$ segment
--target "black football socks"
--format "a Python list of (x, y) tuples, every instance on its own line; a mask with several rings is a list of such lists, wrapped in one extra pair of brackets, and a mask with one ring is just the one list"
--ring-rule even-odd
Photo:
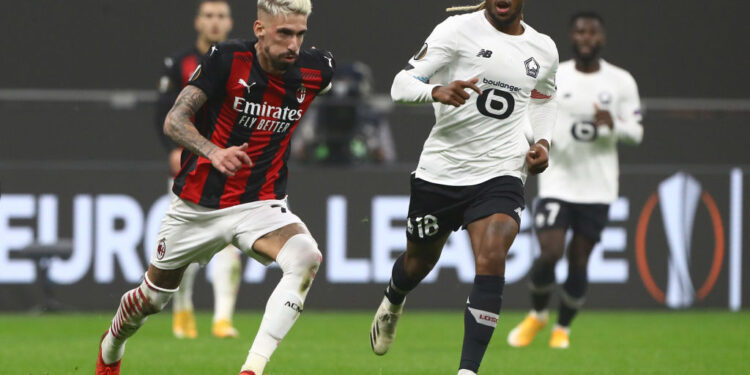
[(561, 301), (558, 319), (558, 325), (565, 327), (569, 327), (578, 310), (583, 306), (585, 299), (585, 295), (588, 283), (587, 276), (587, 271), (585, 267), (581, 269), (574, 269), (570, 271), (567, 279), (562, 288), (561, 295)]
[(477, 275), (465, 309), (465, 331), (460, 365), (460, 369), (464, 369), (477, 372), (498, 321), (502, 303), (502, 297), (505, 281), (504, 277)]
[(540, 257), (534, 261), (530, 274), (530, 283), (532, 306), (536, 312), (541, 312), (546, 309), (549, 303), (551, 293), (555, 286), (555, 268), (556, 262), (547, 261)]
[(386, 288), (385, 295), (393, 305), (399, 305), (403, 304), (406, 295), (412, 290), (421, 282), (421, 278), (413, 278), (407, 275), (404, 264), (404, 258), (405, 254), (403, 254), (395, 261), (392, 271), (392, 277), (389, 284)]

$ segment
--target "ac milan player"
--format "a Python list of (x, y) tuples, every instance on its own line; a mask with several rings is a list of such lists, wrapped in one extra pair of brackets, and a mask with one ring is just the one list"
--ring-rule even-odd
[(161, 227), (158, 244), (143, 282), (140, 286), (124, 294), (112, 323), (101, 342), (96, 374), (119, 374), (126, 341), (145, 321), (147, 316), (161, 311), (174, 293), (187, 266), (196, 261), (204, 264), (217, 252), (231, 243), (250, 256), (266, 265), (275, 260), (283, 271), (282, 278), (268, 300), (262, 322), (240, 375), (261, 375), (271, 356), (303, 310), (303, 304), (322, 259), (318, 246), (301, 220), (288, 209), (286, 201), (287, 163), (291, 134), (315, 97), (329, 89), (335, 66), (332, 56), (328, 52), (301, 49), (311, 8), (310, 0), (258, 0), (258, 19), (254, 24), (255, 40), (223, 42), (212, 47), (169, 113), (164, 125), (164, 132), (185, 148), (184, 162), (172, 188), (175, 195)]
[[(179, 173), (181, 165), (180, 160), (183, 149), (163, 133), (163, 125), (167, 114), (172, 107), (179, 93), (186, 85), (202, 58), (209, 50), (212, 44), (225, 41), (232, 28), (231, 8), (226, 0), (202, 0), (199, 4), (194, 22), (197, 38), (195, 45), (186, 50), (165, 59), (165, 75), (161, 78), (159, 87), (160, 95), (157, 110), (156, 124), (163, 143), (169, 152), (169, 163), (172, 178)], [(212, 332), (214, 336), (221, 338), (237, 337), (240, 333), (232, 326), (232, 317), (239, 288), (241, 266), (239, 252), (234, 246), (229, 245), (212, 259), (213, 269), (214, 313)], [(173, 309), (173, 334), (179, 338), (193, 338), (197, 336), (192, 297), (194, 282), (200, 266), (194, 263), (185, 270), (180, 286), (172, 299)]]

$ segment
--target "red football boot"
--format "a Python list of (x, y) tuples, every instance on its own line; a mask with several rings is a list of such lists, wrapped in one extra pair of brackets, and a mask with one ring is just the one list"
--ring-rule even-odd
[(120, 370), (121, 360), (118, 361), (112, 364), (105, 364), (102, 358), (101, 344), (106, 336), (107, 332), (105, 332), (100, 341), (100, 345), (96, 368), (95, 375), (120, 375)]
[(238, 375), (254, 375), (256, 374), (252, 371), (246, 370), (248, 371), (243, 371)]

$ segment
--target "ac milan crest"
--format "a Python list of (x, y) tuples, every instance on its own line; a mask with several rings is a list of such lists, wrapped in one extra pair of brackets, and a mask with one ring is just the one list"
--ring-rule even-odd
[(157, 250), (157, 258), (158, 260), (162, 260), (164, 258), (166, 251), (166, 243), (165, 238), (162, 238), (159, 242)]
[(297, 100), (300, 104), (303, 103), (306, 97), (306, 88), (303, 86), (301, 86), (297, 91), (296, 96)]

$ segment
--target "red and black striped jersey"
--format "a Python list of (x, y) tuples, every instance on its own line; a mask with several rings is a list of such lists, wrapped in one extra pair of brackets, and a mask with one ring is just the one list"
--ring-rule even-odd
[(320, 50), (302, 50), (296, 63), (281, 77), (265, 73), (258, 62), (255, 46), (256, 41), (233, 40), (213, 45), (188, 84), (199, 88), (206, 93), (208, 100), (195, 117), (196, 126), (202, 135), (218, 146), (224, 148), (248, 143), (247, 153), (253, 162), (252, 166), (244, 165), (232, 178), (224, 175), (214, 168), (209, 160), (186, 151), (183, 154), (183, 166), (174, 183), (173, 192), (183, 199), (208, 208), (224, 208), (259, 200), (282, 199), (286, 196), (286, 189), (291, 137), (299, 122), (316, 96), (330, 85), (335, 69), (335, 63), (331, 54)]
[(159, 83), (159, 96), (157, 104), (155, 123), (155, 127), (160, 138), (166, 150), (170, 151), (179, 146), (174, 143), (170, 138), (164, 135), (163, 128), (164, 122), (167, 114), (172, 107), (181, 90), (186, 86), (190, 78), (202, 59), (202, 54), (194, 46), (164, 59), (164, 71)]

